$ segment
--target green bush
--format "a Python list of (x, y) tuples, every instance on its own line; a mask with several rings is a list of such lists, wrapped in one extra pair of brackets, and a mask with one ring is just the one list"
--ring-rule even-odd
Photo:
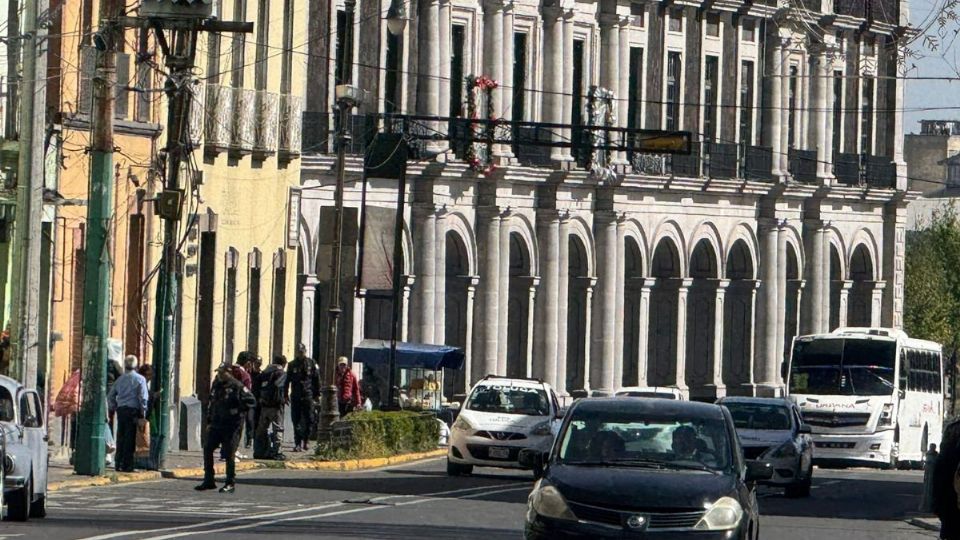
[(317, 459), (326, 460), (357, 459), (387, 457), (400, 454), (431, 451), (437, 447), (441, 430), (434, 414), (408, 411), (371, 411), (352, 413), (334, 426), (334, 434), (330, 441), (319, 445), (316, 453)]

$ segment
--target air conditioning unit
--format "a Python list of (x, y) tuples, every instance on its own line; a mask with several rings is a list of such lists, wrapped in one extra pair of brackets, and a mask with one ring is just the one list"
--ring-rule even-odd
[(255, 126), (256, 140), (254, 151), (262, 157), (277, 152), (279, 123), (278, 113), (279, 107), (279, 94), (258, 90), (256, 102), (257, 117)]

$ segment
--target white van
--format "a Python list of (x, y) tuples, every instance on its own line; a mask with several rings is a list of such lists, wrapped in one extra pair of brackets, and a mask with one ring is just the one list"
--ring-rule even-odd
[(447, 466), (448, 475), (455, 476), (471, 473), (474, 466), (485, 466), (507, 468), (523, 468), (519, 463), (519, 454), (522, 449), (533, 448), (545, 452), (549, 450), (563, 414), (554, 390), (547, 384), (539, 380), (529, 379), (516, 379), (488, 376), (473, 387), (451, 429)]

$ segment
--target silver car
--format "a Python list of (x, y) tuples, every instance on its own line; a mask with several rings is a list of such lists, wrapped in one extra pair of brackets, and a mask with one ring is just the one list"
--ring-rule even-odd
[(31, 517), (41, 518), (46, 516), (48, 448), (45, 420), (41, 399), (36, 391), (25, 388), (16, 380), (0, 375), (0, 429), (4, 437), (2, 497), (7, 508), (6, 517), (16, 521), (25, 521)]
[(718, 400), (718, 404), (725, 406), (731, 413), (746, 459), (756, 459), (770, 464), (773, 470), (772, 478), (762, 483), (785, 488), (787, 497), (809, 497), (813, 475), (813, 446), (810, 427), (803, 423), (801, 412), (794, 403), (784, 398), (727, 397)]

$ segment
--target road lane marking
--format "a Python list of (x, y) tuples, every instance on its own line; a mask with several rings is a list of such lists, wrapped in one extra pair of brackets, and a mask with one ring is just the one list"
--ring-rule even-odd
[(151, 537), (145, 540), (169, 540), (186, 536), (195, 536), (222, 533), (263, 527), (287, 522), (320, 519), (349, 514), (378, 510), (395, 507), (422, 504), (439, 500), (468, 499), (508, 492), (532, 489), (529, 485), (502, 484), (498, 486), (483, 486), (487, 488), (493, 487), (514, 486), (508, 488), (483, 491), (458, 497), (437, 497), (436, 495), (478, 490), (478, 488), (471, 488), (431, 494), (415, 495), (395, 495), (373, 498), (369, 501), (408, 497), (419, 497), (415, 500), (399, 502), (392, 505), (368, 505), (358, 508), (353, 508), (303, 516), (297, 516), (261, 522), (243, 524), (229, 527), (197, 531), (183, 532), (160, 536)]
[[(173, 538), (198, 534), (207, 534), (231, 530), (232, 528), (203, 531), (195, 531), (199, 528), (270, 518), (279, 518), (284, 516), (333, 508), (347, 506), (347, 503), (337, 502), (277, 512), (256, 514), (247, 516), (238, 516), (234, 518), (216, 520), (208, 523), (201, 523), (165, 528), (147, 530), (121, 531), (85, 538), (81, 540), (109, 540), (135, 535), (140, 537), (144, 535), (180, 531), (191, 531), (167, 536), (162, 536), (157, 538)], [(399, 495), (390, 495), (374, 498), (379, 500), (404, 497), (427, 497), (424, 502), (440, 496), (472, 492), (485, 489), (502, 488), (513, 485), (516, 490), (523, 489), (530, 489), (529, 485), (518, 486), (514, 483), (503, 483), (486, 486), (480, 486), (423, 494)], [(261, 523), (247, 524), (245, 528), (249, 528), (276, 522), (282, 522), (284, 519)], [(294, 520), (297, 518), (286, 518), (286, 520)]]

